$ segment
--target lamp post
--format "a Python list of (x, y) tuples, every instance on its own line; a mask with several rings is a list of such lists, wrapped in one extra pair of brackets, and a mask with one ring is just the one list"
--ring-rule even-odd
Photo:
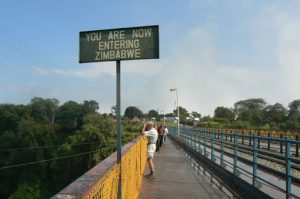
[(180, 122), (179, 114), (179, 110), (178, 95), (178, 89), (176, 88), (171, 88), (170, 91), (173, 92), (171, 91), (176, 91), (177, 105), (177, 118), (178, 116), (177, 125), (177, 134), (179, 137), (180, 133), (180, 130), (179, 126)]

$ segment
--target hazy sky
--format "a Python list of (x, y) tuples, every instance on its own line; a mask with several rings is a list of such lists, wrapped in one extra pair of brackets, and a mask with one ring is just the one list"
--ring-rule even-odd
[(93, 99), (100, 103), (100, 112), (110, 112), (111, 106), (115, 105), (116, 97), (115, 62), (106, 62), (86, 64), (78, 64), (80, 31), (152, 25), (159, 25), (160, 33), (160, 60), (121, 61), (121, 103), (123, 113), (127, 106), (137, 106), (143, 111), (156, 110), (170, 112), (174, 109), (175, 93), (170, 93), (169, 88), (178, 88), (179, 104), (189, 111), (197, 111), (203, 115), (212, 114), (217, 106), (231, 107), (239, 100), (251, 98), (264, 98), (270, 105), (278, 102), (286, 106), (292, 101), (300, 98), (300, 0), (150, 0), (105, 1), (93, 0), (0, 0), (0, 103), (16, 103), (28, 104), (33, 97), (56, 98), (62, 103), (68, 100), (80, 101)]

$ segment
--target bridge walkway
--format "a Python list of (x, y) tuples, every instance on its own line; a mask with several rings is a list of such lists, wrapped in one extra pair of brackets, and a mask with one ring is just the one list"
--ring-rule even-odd
[[(156, 179), (149, 179), (143, 178), (141, 190), (139, 195), (139, 199), (182, 199), (180, 198), (189, 199), (222, 199), (229, 198), (229, 195), (220, 189), (207, 174), (204, 170), (200, 172), (193, 169), (190, 158), (184, 154), (182, 150), (171, 140), (167, 139), (166, 143), (160, 148), (160, 151), (155, 153), (154, 161), (155, 167), (155, 171)], [(145, 169), (144, 174), (145, 175), (149, 173), (148, 164)]]

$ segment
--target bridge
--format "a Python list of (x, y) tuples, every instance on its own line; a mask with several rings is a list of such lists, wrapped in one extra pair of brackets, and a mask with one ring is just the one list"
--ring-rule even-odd
[[(179, 134), (175, 128), (169, 127), (168, 139), (159, 152), (156, 152), (154, 160), (156, 168), (156, 179), (146, 179), (142, 176), (149, 171), (146, 165), (146, 151), (147, 141), (145, 137), (139, 137), (133, 140), (122, 148), (122, 165), (117, 164), (116, 152), (111, 155), (58, 193), (51, 199), (68, 198), (118, 198), (118, 184), (122, 187), (122, 198), (137, 198), (141, 199), (166, 198), (258, 198), (300, 198), (300, 167), (299, 148), (300, 142), (297, 136), (280, 133), (269, 133), (248, 131), (203, 129), (181, 128)], [(122, 177), (119, 179), (120, 169)]]

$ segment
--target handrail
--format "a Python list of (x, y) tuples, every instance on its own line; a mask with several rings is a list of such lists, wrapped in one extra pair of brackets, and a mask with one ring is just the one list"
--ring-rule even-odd
[[(117, 162), (117, 154), (115, 151), (114, 153), (84, 174), (69, 185), (57, 194), (50, 199), (72, 198), (81, 199), (93, 199), (91, 198), (112, 199), (110, 198), (116, 199), (118, 194), (118, 186), (120, 165)], [(142, 178), (142, 174), (144, 170), (146, 162), (146, 155), (147, 139), (144, 137), (140, 136), (122, 147), (122, 199), (137, 199), (141, 186)]]
[[(292, 161), (299, 162), (299, 150), (300, 140), (291, 140), (289, 136), (278, 138), (274, 138), (270, 136), (265, 137), (260, 134), (253, 133), (250, 135), (240, 134), (238, 130), (232, 130), (229, 132), (231, 133), (212, 129), (203, 129), (181, 128), (180, 133), (181, 139), (177, 139), (187, 146), (195, 152), (202, 155), (216, 164), (220, 165), (223, 169), (227, 169), (226, 166), (230, 167), (230, 171), (233, 175), (238, 176), (242, 174), (248, 177), (253, 182), (246, 182), (250, 185), (257, 187), (259, 183), (265, 185), (286, 195), (286, 198), (300, 198), (296, 194), (292, 192), (292, 179), (299, 181), (299, 176), (295, 176), (291, 169), (299, 169), (297, 166), (292, 168)], [(272, 172), (281, 173), (285, 179), (286, 183), (285, 187), (280, 186), (267, 179), (263, 176), (259, 176), (258, 172), (259, 168), (268, 168), (259, 162), (262, 157), (257, 155), (263, 152), (262, 147), (266, 147), (270, 154), (277, 152), (277, 156), (281, 156), (284, 161), (285, 173), (275, 168), (269, 168), (274, 171)], [(246, 170), (237, 164), (246, 160), (246, 159), (237, 154), (240, 153), (240, 148), (247, 149), (254, 159), (248, 160), (246, 164), (251, 168)], [(176, 136), (176, 128), (168, 127), (170, 133)], [(294, 152), (294, 158), (292, 153), (292, 152)], [(223, 146), (225, 142), (226, 146)], [(227, 150), (231, 150), (231, 153)], [(300, 174), (300, 170), (298, 170)]]

